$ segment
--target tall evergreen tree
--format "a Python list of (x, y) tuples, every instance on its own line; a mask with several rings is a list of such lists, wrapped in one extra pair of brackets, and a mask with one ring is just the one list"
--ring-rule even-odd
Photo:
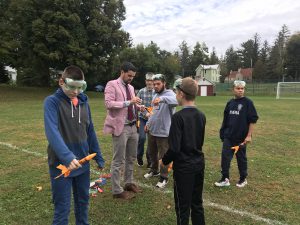
[(182, 69), (181, 75), (184, 77), (192, 74), (193, 73), (189, 66), (190, 66), (190, 53), (189, 48), (186, 42), (185, 41), (181, 41), (183, 42), (179, 45), (180, 52), (179, 50), (179, 55), (181, 66), (181, 71)]
[(215, 47), (213, 47), (213, 49), (210, 55), (209, 60), (209, 64), (214, 65), (214, 64), (218, 64), (219, 62), (219, 60), (216, 53)]
[(300, 81), (300, 32), (297, 33), (291, 36), (287, 43), (286, 49), (286, 53), (287, 57), (286, 60), (287, 74), (291, 79), (291, 81)]
[(258, 34), (256, 33), (253, 38), (254, 39), (250, 39), (245, 42), (244, 41), (241, 45), (242, 48), (238, 51), (241, 53), (242, 63), (243, 68), (248, 68), (253, 67), (258, 59), (259, 53), (259, 43), (260, 39)]
[(267, 63), (267, 78), (273, 81), (279, 81), (283, 79), (285, 71), (284, 70), (286, 62), (286, 45), (289, 35), (289, 31), (287, 26), (283, 25), (276, 38), (275, 42), (270, 51), (270, 55), (269, 59)]
[(201, 64), (205, 65), (206, 64), (208, 63), (207, 50), (206, 44), (204, 42), (202, 45), (198, 42), (196, 42), (196, 45), (195, 45), (192, 53), (190, 57), (190, 63), (189, 67), (190, 67), (192, 71), (191, 74), (195, 74), (195, 71), (197, 67)]
[(226, 66), (228, 71), (228, 72), (233, 71), (237, 71), (242, 65), (241, 58), (238, 52), (239, 51), (235, 51), (232, 45), (226, 50), (225, 55)]

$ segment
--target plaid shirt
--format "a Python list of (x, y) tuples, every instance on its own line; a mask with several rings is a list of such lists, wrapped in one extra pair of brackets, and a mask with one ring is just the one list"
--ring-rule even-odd
[[(150, 107), (151, 105), (152, 100), (155, 93), (154, 89), (150, 90), (147, 89), (147, 87), (143, 87), (145, 88), (140, 89), (137, 95), (141, 100), (142, 98), (142, 104), (146, 106), (144, 107)], [(146, 112), (142, 113), (143, 112), (140, 112), (139, 117), (143, 118), (143, 119), (147, 120), (147, 118), (145, 116)]]

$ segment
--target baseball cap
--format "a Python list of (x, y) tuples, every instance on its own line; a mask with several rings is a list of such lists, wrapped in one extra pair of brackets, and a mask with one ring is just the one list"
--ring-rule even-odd
[(176, 87), (177, 88), (187, 95), (194, 96), (196, 96), (198, 91), (198, 86), (195, 80), (189, 77), (187, 77), (180, 80), (178, 78), (177, 82), (178, 80)]

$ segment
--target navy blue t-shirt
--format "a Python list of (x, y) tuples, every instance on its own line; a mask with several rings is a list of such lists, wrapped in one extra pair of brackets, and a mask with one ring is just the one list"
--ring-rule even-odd
[(226, 138), (237, 144), (244, 141), (248, 133), (250, 123), (256, 123), (258, 119), (257, 113), (253, 103), (248, 97), (243, 97), (238, 99), (231, 99), (227, 104), (224, 111), (224, 116), (222, 126), (220, 130), (220, 137), (222, 141)]

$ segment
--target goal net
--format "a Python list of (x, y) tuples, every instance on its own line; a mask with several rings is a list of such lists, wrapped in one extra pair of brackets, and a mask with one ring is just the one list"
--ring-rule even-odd
[(278, 82), (277, 87), (277, 92), (276, 99), (300, 99), (300, 82)]

